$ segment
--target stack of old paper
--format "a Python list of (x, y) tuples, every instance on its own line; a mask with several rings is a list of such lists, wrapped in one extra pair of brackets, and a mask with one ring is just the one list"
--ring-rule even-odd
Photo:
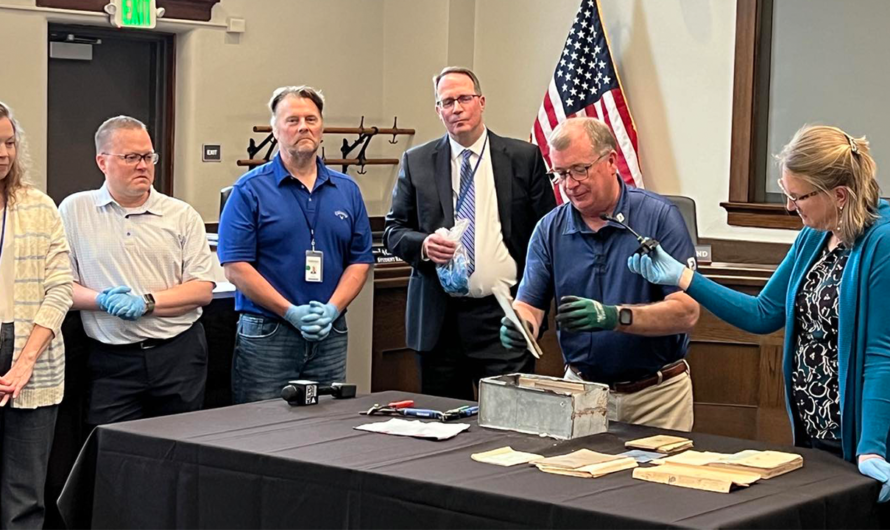
[(760, 475), (764, 480), (787, 473), (803, 467), (803, 459), (801, 455), (775, 451), (766, 451), (746, 450), (731, 455), (727, 455), (717, 461), (708, 464), (709, 466), (737, 471), (752, 472)]
[(651, 461), (657, 467), (635, 470), (633, 478), (704, 490), (726, 493), (738, 486), (747, 486), (760, 479), (768, 479), (794, 470), (803, 466), (803, 458), (799, 455), (773, 451), (762, 451), (748, 450), (733, 454), (725, 454), (713, 452), (690, 451)]
[(595, 478), (619, 471), (637, 467), (637, 463), (632, 457), (617, 455), (608, 455), (584, 449), (564, 455), (540, 459), (531, 462), (544, 472), (586, 478)]
[(471, 458), (476, 461), (503, 466), (511, 466), (519, 464), (525, 464), (535, 460), (544, 458), (538, 454), (515, 451), (510, 446), (506, 446), (482, 453), (471, 454)]
[(705, 466), (759, 474), (765, 480), (801, 468), (803, 464), (803, 458), (796, 454), (773, 451), (765, 451), (747, 450), (732, 454), (727, 454), (711, 452), (689, 451), (652, 461), (655, 465), (668, 463), (682, 465)]
[(684, 452), (670, 456), (660, 458), (652, 461), (651, 464), (659, 465), (668, 463), (671, 464), (698, 466), (703, 466), (711, 464), (731, 455), (714, 452), (701, 452), (693, 450), (689, 450)]
[(739, 486), (746, 487), (760, 479), (758, 474), (706, 466), (698, 466), (673, 463), (664, 463), (664, 464), (652, 467), (634, 469), (633, 478), (677, 486), (715, 492), (726, 493)]
[(665, 454), (669, 454), (688, 449), (693, 446), (693, 442), (688, 439), (676, 436), (660, 435), (653, 436), (625, 442), (626, 447), (634, 449), (641, 449), (649, 451), (654, 451)]

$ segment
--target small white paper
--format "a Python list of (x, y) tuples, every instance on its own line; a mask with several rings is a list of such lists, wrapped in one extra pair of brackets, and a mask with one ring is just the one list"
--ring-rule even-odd
[(356, 430), (360, 430), (385, 434), (443, 440), (451, 438), (462, 432), (471, 426), (465, 423), (444, 423), (438, 422), (432, 423), (427, 423), (417, 420), (391, 419), (385, 422), (378, 422), (366, 424), (355, 427)]
[(543, 352), (530, 331), (526, 326), (524, 321), (517, 315), (512, 306), (513, 300), (508, 291), (503, 285), (497, 285), (492, 288), (492, 292), (507, 317), (521, 332), (526, 342), (527, 349), (532, 353), (535, 358), (540, 358)]

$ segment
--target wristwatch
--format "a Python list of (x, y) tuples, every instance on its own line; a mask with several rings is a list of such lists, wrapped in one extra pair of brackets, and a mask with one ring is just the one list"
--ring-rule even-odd
[(631, 309), (622, 307), (619, 311), (618, 318), (619, 324), (623, 326), (630, 326), (633, 322), (633, 313)]
[(143, 300), (145, 304), (146, 308), (145, 313), (144, 311), (143, 316), (150, 315), (154, 310), (156, 305), (156, 301), (151, 293), (143, 295)]

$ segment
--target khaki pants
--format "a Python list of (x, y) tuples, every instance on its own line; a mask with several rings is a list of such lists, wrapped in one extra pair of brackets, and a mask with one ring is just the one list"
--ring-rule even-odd
[[(692, 430), (693, 422), (693, 400), (692, 385), (689, 371), (635, 393), (619, 393), (609, 391), (608, 416), (610, 421), (614, 421), (688, 432)], [(580, 381), (582, 380), (572, 369), (567, 369), (564, 378), (570, 380)]]

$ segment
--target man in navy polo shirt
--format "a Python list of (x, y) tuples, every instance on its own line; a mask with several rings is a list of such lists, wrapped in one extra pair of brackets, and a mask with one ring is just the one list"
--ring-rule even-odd
[[(526, 267), (514, 307), (536, 333), (554, 295), (558, 301), (559, 340), (566, 365), (566, 378), (598, 382), (610, 385), (609, 416), (611, 420), (689, 431), (693, 424), (692, 387), (685, 358), (688, 342), (687, 334), (699, 319), (699, 305), (679, 289), (652, 285), (627, 270), (627, 257), (636, 251), (640, 243), (621, 223), (626, 224), (642, 235), (657, 239), (670, 255), (694, 267), (694, 249), (679, 210), (667, 200), (651, 192), (627, 186), (617, 174), (617, 144), (606, 124), (594, 118), (569, 119), (554, 130), (550, 139), (552, 176), (559, 179), (570, 201), (553, 210), (538, 223), (530, 242)], [(501, 331), (502, 344), (508, 348), (525, 348), (521, 337), (505, 318)], [(600, 214), (612, 215), (618, 222), (602, 220)]]
[(326, 168), (317, 154), (323, 131), (323, 99), (320, 93), (308, 86), (277, 88), (270, 101), (271, 125), (280, 150), (272, 161), (245, 174), (235, 184), (220, 219), (218, 253), (227, 278), (237, 287), (236, 310), (240, 312), (232, 370), (232, 392), (236, 404), (277, 397), (288, 379), (310, 379), (325, 384), (345, 379), (347, 350), (346, 308), (362, 289), (373, 261), (369, 220), (359, 188), (349, 176)]

